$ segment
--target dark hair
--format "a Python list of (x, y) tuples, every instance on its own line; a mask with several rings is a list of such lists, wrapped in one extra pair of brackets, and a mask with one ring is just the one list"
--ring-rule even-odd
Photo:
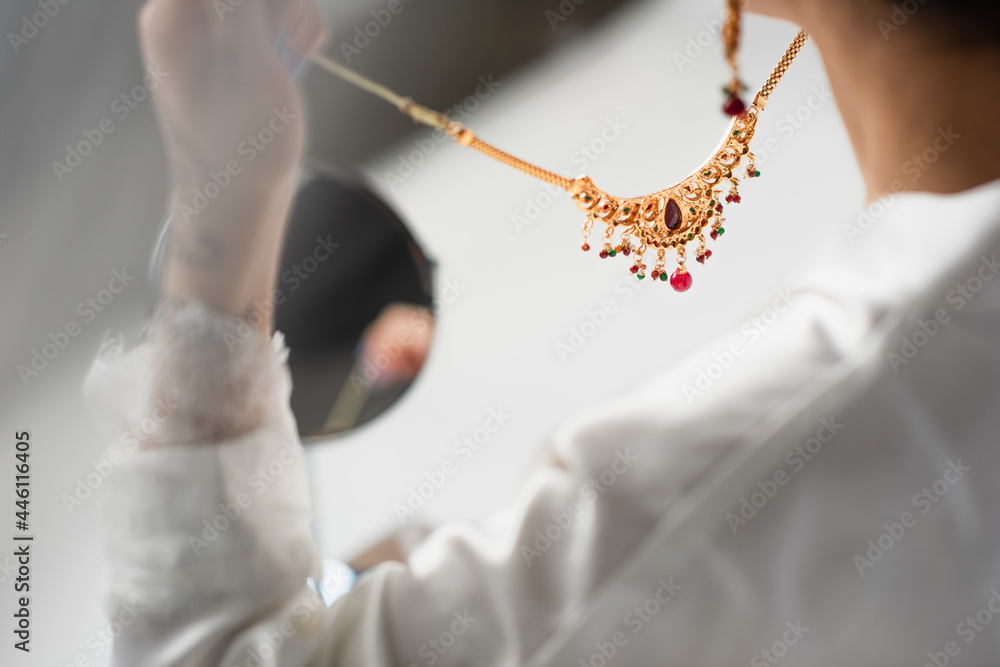
[(956, 46), (981, 47), (986, 46), (1000, 49), (1000, 0), (881, 0), (890, 12), (902, 12), (918, 21), (926, 30), (935, 32), (950, 44)]

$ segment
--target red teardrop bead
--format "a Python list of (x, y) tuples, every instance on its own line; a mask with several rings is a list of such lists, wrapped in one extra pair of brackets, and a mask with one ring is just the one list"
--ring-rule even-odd
[(601, 259), (605, 259), (608, 258), (609, 254), (607, 250), (601, 250), (600, 254), (599, 255)]
[(704, 264), (706, 257), (704, 254), (699, 254), (696, 258), (696, 259), (699, 263)]
[(718, 231), (713, 229), (710, 234), (710, 236), (713, 240), (717, 240), (718, 236)]
[(681, 226), (682, 216), (680, 208), (676, 202), (672, 199), (669, 199), (666, 206), (664, 216), (664, 223), (669, 230), (676, 230)]
[(706, 259), (711, 257), (713, 253), (712, 252), (711, 250), (706, 250), (705, 255), (705, 257)]
[(689, 290), (693, 283), (693, 279), (689, 273), (678, 268), (670, 278), (670, 283), (674, 290), (678, 292), (685, 292)]
[(724, 105), (723, 110), (727, 115), (734, 116), (739, 116), (745, 113), (747, 109), (745, 103), (736, 95), (731, 95)]
[(640, 268), (636, 265), (633, 265), (630, 270), (631, 270), (631, 273), (636, 274), (638, 273), (639, 269)]
[(651, 277), (654, 281), (658, 279), (660, 275), (660, 271), (656, 270), (655, 270), (651, 273)]

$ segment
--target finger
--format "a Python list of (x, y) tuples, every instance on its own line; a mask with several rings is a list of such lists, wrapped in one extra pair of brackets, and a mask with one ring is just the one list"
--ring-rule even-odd
[(326, 41), (328, 32), (325, 18), (321, 10), (313, 0), (304, 0), (303, 5), (303, 11), (300, 17), (294, 41), (298, 50), (303, 56), (307, 57), (322, 49)]
[(276, 47), (280, 56), (291, 72), (301, 74), (308, 65), (307, 59), (323, 45), (327, 34), (324, 16), (314, 0), (269, 0), (276, 33)]

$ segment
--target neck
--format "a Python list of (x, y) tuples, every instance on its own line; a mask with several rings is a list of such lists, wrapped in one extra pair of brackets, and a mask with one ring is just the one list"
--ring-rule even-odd
[(843, 7), (852, 3), (816, 2), (812, 13), (801, 21), (821, 53), (867, 187), (869, 202), (890, 191), (916, 191), (954, 194), (1000, 177), (1000, 69), (1000, 49), (958, 48), (927, 32), (915, 17), (883, 37), (888, 15), (848, 16)]

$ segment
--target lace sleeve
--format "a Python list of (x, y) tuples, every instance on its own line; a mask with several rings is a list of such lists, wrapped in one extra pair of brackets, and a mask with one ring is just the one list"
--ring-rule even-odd
[(142, 449), (151, 449), (180, 444), (192, 445), (215, 444), (233, 440), (282, 418), (286, 412), (290, 381), (285, 364), (287, 352), (280, 332), (269, 338), (241, 319), (227, 315), (196, 302), (163, 302), (153, 318), (146, 343), (126, 355), (120, 341), (108, 345), (95, 363), (87, 379), (85, 392), (101, 417), (112, 422), (140, 423), (144, 419), (154, 418), (156, 429), (143, 429)]
[(303, 453), (288, 403), (291, 385), (282, 336), (267, 336), (237, 319), (196, 303), (164, 303), (154, 318), (147, 341), (125, 354), (120, 342), (108, 346), (93, 365), (84, 390), (112, 435), (138, 434), (141, 445), (121, 452), (121, 461), (102, 488), (101, 509), (108, 573), (108, 614), (128, 627), (116, 640), (112, 665), (220, 665), (227, 638), (236, 635), (278, 607), (303, 601), (316, 605), (305, 581), (318, 572), (319, 556), (312, 535), (308, 480)]

